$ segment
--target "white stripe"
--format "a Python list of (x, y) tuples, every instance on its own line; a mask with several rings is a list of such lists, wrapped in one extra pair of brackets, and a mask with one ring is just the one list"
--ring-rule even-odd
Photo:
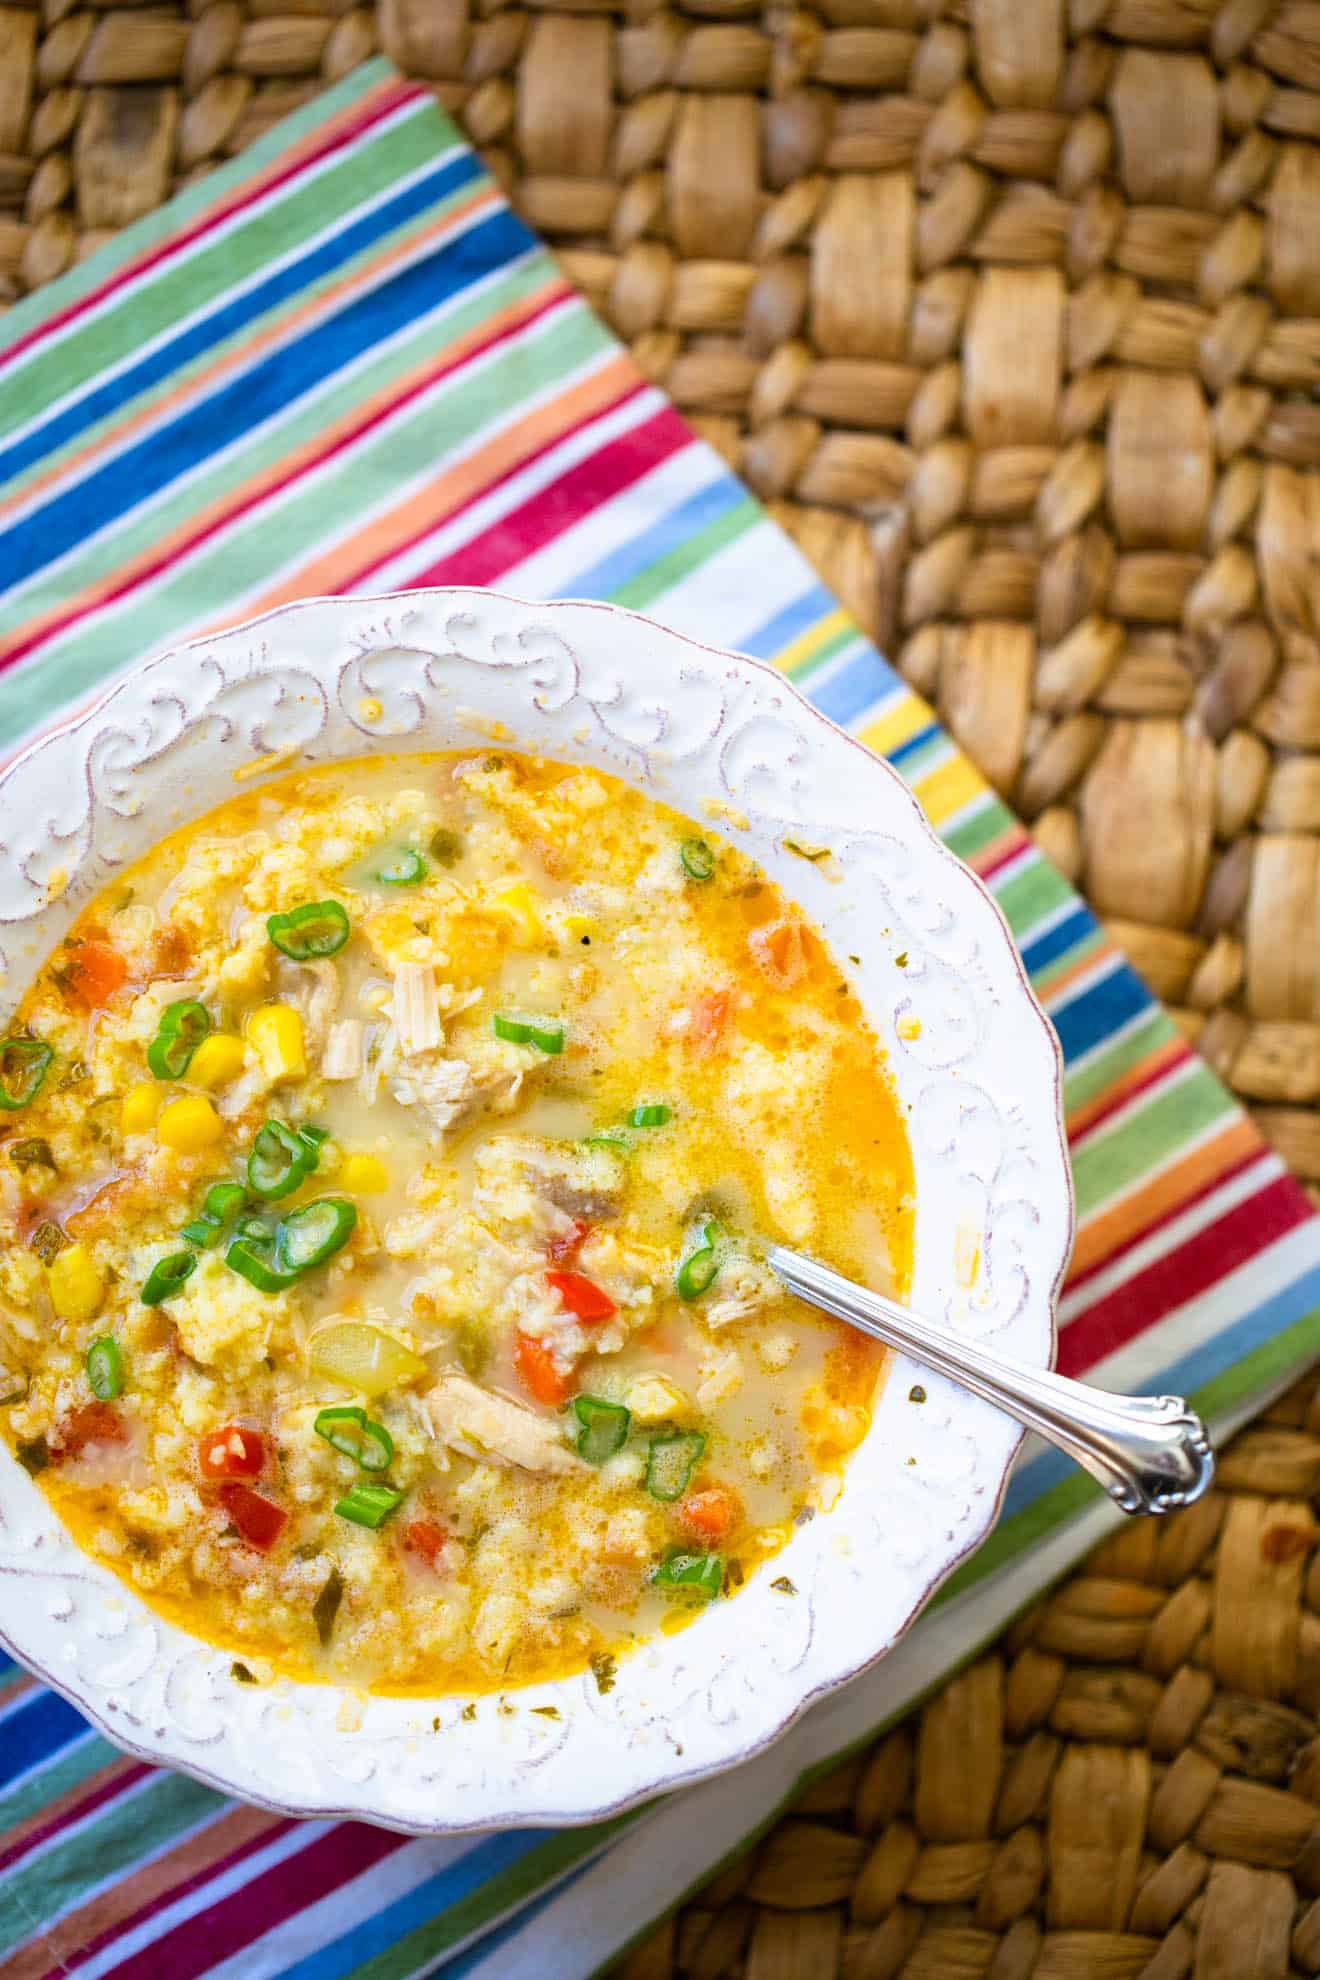
[[(303, 170), (292, 184), (286, 181), (273, 187), (192, 242), (183, 252), (165, 257), (145, 272), (123, 280), (124, 269), (117, 270), (118, 287), (94, 304), (78, 308), (72, 319), (41, 336), (0, 372), (0, 382), (20, 375), (24, 366), (126, 302), (132, 309), (149, 286), (169, 277), (195, 257), (262, 214), (280, 200), (295, 195), (344, 162), (346, 154), (365, 140), (360, 136), (337, 145), (330, 153)], [(374, 142), (420, 111), (434, 108), (429, 98), (406, 100), (373, 127), (365, 142)], [(242, 193), (239, 185), (218, 196), (223, 200)], [(268, 159), (262, 170), (276, 162)]]
[[(971, 821), (986, 808), (988, 801), (1001, 802), (992, 788), (985, 784), (969, 759), (964, 758), (980, 781), (980, 787), (972, 798), (941, 819), (937, 828), (939, 835), (946, 840)], [(996, 889), (1020, 867), (1040, 856), (1034, 842), (1030, 842), (989, 881), (983, 883), (990, 891)], [(928, 712), (930, 720), (937, 720), (932, 710)]]
[[(89, 1726), (76, 1733), (52, 1752), (45, 1754), (26, 1768), (8, 1778), (0, 1791), (0, 1811), (13, 1795), (51, 1765), (83, 1747), (99, 1736)], [(35, 1697), (41, 1695), (39, 1690), (29, 1695)]]
[(109, 1817), (116, 1817), (151, 1788), (160, 1778), (154, 1771), (128, 1783), (116, 1794), (102, 1801), (75, 1820), (63, 1822), (46, 1838), (24, 1849), (0, 1873), (0, 1895), (4, 1887), (15, 1875), (23, 1874), (52, 1850), (59, 1849), (97, 1823)]
[[(463, 147), (456, 145), (436, 160), (428, 161), (360, 206), (348, 210), (305, 241), (255, 269), (250, 277), (174, 322), (114, 364), (92, 374), (42, 412), (4, 435), (0, 445), (4, 450), (114, 378), (123, 375), (155, 351), (176, 340), (187, 328), (260, 286), (280, 270), (317, 251), (324, 243), (393, 199), (397, 193), (457, 155)], [(62, 466), (52, 480), (3, 515), (6, 529), (93, 471), (115, 461), (126, 449), (152, 436), (166, 420), (179, 416), (180, 405), (172, 401), (106, 451), (97, 453), (91, 465), (81, 459)], [(298, 323), (291, 335), (300, 337), (344, 305), (344, 296), (289, 297), (277, 307), (296, 310), (312, 299), (314, 311)], [(417, 257), (411, 256), (390, 264), (374, 282), (353, 291), (363, 295)], [(60, 445), (82, 448), (96, 431), (96, 425)], [(218, 347), (188, 359), (190, 365), (212, 361), (222, 355)], [(285, 347), (291, 339), (287, 336), (262, 347), (262, 359)], [(149, 389), (169, 393), (177, 375), (170, 374)], [(131, 401), (109, 417), (123, 419), (131, 413)], [(37, 476), (45, 463), (38, 461), (22, 472)], [(316, 281), (343, 279), (343, 267)], [(228, 366), (219, 385), (232, 380), (233, 366)], [(225, 333), (224, 343), (243, 331)], [(388, 236), (373, 244), (380, 252)]]
[[(1164, 1015), (1161, 1008), (1153, 1003), (1108, 1034), (1096, 1044), (1069, 1062), (1066, 1075), (1069, 1083), (1074, 1082), (1079, 1075), (1099, 1059), (1130, 1039), (1153, 1019)], [(1169, 1035), (1175, 1035), (1171, 1022), (1165, 1019)]]
[(1175, 1062), (1161, 1073), (1159, 1077), (1135, 1093), (1116, 1110), (1084, 1128), (1072, 1138), (1071, 1145), (1075, 1160), (1079, 1150), (1089, 1151), (1104, 1144), (1107, 1139), (1120, 1132), (1139, 1114), (1157, 1100), (1161, 1100), (1184, 1084), (1201, 1082), (1206, 1076), (1207, 1070), (1203, 1061), (1193, 1056), (1187, 1059)]
[(1125, 958), (1117, 950), (1111, 950), (1099, 958), (1082, 976), (1071, 980), (1060, 992), (1052, 994), (1047, 991), (1041, 995), (1041, 1001), (1046, 1011), (1052, 1015), (1065, 1009), (1109, 977), (1127, 966)]
[(1216, 1190), (1134, 1246), (1099, 1273), (1060, 1299), (1057, 1311), (1061, 1328), (1166, 1254), (1178, 1248), (1243, 1201), (1256, 1194), (1283, 1170), (1279, 1159), (1263, 1151), (1260, 1158)]
[(1157, 1165), (1143, 1170), (1137, 1176), (1095, 1203), (1080, 1222), (1082, 1228), (1088, 1226), (1118, 1205), (1151, 1189), (1160, 1177), (1222, 1135), (1236, 1109), (1229, 1107), (1224, 1113), (1196, 1134), (1179, 1142)]
[(1070, 890), (1066, 898), (1023, 933), (1020, 939), (1020, 946), (1027, 947), (1045, 936), (1053, 929), (1075, 915), (1081, 902)]
[[(28, 1688), (0, 1706), (0, 1726), (40, 1695), (41, 1689), (40, 1684), (29, 1684)], [(28, 1673), (20, 1670), (19, 1675), (26, 1677)], [(0, 1789), (0, 1794), (7, 1790)]]
[(218, 1964), (206, 1969), (205, 1980), (271, 1980), (336, 1940), (363, 1920), (373, 1917), (481, 1845), (485, 1838), (415, 1839), (313, 1903), (302, 1908)]
[[(692, 638), (709, 644), (714, 626), (720, 628), (721, 643), (733, 649), (763, 621), (765, 601), (781, 598), (784, 603), (801, 588), (809, 570), (799, 553), (784, 544), (768, 520), (761, 517), (654, 596), (645, 606), (648, 615)], [(646, 516), (640, 490), (631, 491), (622, 505), (626, 524), (640, 537), (646, 529)], [(628, 521), (629, 508), (637, 510)]]
[[(227, 1898), (264, 1872), (287, 1861), (325, 1835), (334, 1824), (314, 1821), (296, 1825), (214, 1876), (204, 1877), (199, 1885), (130, 1930), (113, 1936), (99, 1952), (79, 1961), (74, 1968), (78, 1980), (95, 1980), (128, 1958), (159, 1941), (199, 1913)], [(111, 1887), (125, 1875), (136, 1876), (146, 1864), (180, 1846), (188, 1836), (178, 1835), (150, 1857), (135, 1858), (126, 1872), (115, 1873), (101, 1888)], [(227, 1805), (208, 1823), (186, 1833), (192, 1835), (233, 1813)], [(92, 1892), (83, 1892), (68, 1910), (91, 1901)], [(163, 1977), (168, 1971), (167, 1960), (159, 1968)], [(42, 1930), (48, 1930), (54, 1921), (48, 1918)]]
[[(540, 249), (533, 249), (517, 260), (504, 263), (458, 294), (443, 298), (434, 309), (403, 324), (392, 336), (373, 343), (320, 381), (319, 387), (300, 393), (227, 444), (203, 456), (187, 471), (170, 479), (163, 487), (113, 517), (51, 561), (44, 563), (25, 583), (12, 587), (6, 597), (11, 611), (27, 592), (49, 592), (53, 577), (88, 550), (174, 502), (195, 483), (208, 478), (226, 463), (259, 446), (283, 426), (305, 418), (323, 397), (334, 397), (355, 377), (377, 364), (383, 355), (418, 337), (421, 326), (433, 326), (452, 310), (464, 307)], [(382, 286), (402, 269), (435, 250), (439, 240), (416, 243), (408, 257), (377, 273), (371, 282), (348, 296), (338, 296), (326, 320)], [(204, 392), (187, 403), (190, 412), (205, 407), (235, 384), (234, 374), (213, 380)], [(463, 216), (439, 239), (449, 245), (489, 217), (483, 212)], [(305, 333), (303, 325), (291, 326), (283, 343), (291, 342)], [(283, 345), (279, 344), (262, 353), (262, 363)], [(7, 533), (7, 525), (0, 527), (0, 537)]]

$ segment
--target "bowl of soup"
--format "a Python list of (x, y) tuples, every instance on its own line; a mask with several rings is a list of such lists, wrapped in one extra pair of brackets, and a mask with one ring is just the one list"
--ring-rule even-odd
[(769, 670), (609, 608), (450, 591), (304, 603), (160, 657), (3, 772), (0, 918), (5, 1004), (0, 1056), (0, 1638), (119, 1743), (286, 1812), (351, 1812), (414, 1831), (588, 1820), (746, 1757), (817, 1697), (880, 1657), (992, 1523), (1019, 1433), (991, 1410), (789, 1297), (765, 1261), (770, 1244), (792, 1244), (956, 1327), (1044, 1365), (1071, 1227), (1056, 1048), (993, 902), (936, 840), (897, 777)]

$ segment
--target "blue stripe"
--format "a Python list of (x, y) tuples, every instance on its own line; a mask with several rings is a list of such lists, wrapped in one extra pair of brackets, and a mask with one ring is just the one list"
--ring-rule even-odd
[(335, 315), (309, 330), (299, 343), (296, 381), (287, 352), (278, 349), (201, 400), (192, 402), (175, 417), (14, 525), (0, 539), (0, 588), (23, 581), (78, 543), (143, 504), (214, 455), (218, 434), (229, 445), (321, 389), (338, 370), (522, 253), (531, 240), (522, 225), (503, 209), (368, 292), (355, 295)]
[(810, 683), (807, 690), (814, 705), (842, 727), (854, 722), (883, 696), (892, 683), (892, 677), (873, 649), (863, 646), (860, 651), (848, 656), (845, 663), (831, 668), (827, 675)]
[(1034, 975), (1096, 932), (1097, 924), (1088, 909), (1078, 901), (1065, 916), (1039, 936), (1021, 947), (1022, 959), (1029, 973)]
[[(526, 1830), (493, 1834), (380, 1910), (359, 1920), (350, 1930), (279, 1971), (279, 1980), (340, 1980), (417, 1929), (434, 1920), (554, 1835), (553, 1831)], [(295, 1936), (298, 1932), (297, 1919), (289, 1921)]]
[(886, 752), (887, 760), (896, 768), (900, 768), (916, 754), (934, 742), (945, 740), (944, 733), (937, 723), (931, 722), (921, 728), (905, 741)]
[(91, 1729), (76, 1709), (56, 1693), (42, 1689), (0, 1724), (0, 1786), (6, 1786), (80, 1737), (92, 1737)]
[(1119, 966), (1093, 986), (1048, 1013), (1057, 1033), (1066, 1059), (1070, 1061), (1103, 1040), (1120, 1026), (1151, 1008), (1150, 995), (1134, 972), (1126, 966)]
[[(445, 1980), (461, 1980), (524, 1930), (555, 1900), (575, 1884), (595, 1866), (598, 1857), (594, 1855), (569, 1873), (557, 1880), (533, 1901), (515, 1910), (513, 1916), (496, 1929), (487, 1931), (467, 1953), (444, 1965)], [(547, 1946), (544, 1950), (546, 1980), (556, 1980), (556, 1976), (580, 1970), (570, 1949), (566, 1959), (556, 1959), (552, 1947)]]
[[(347, 222), (308, 252), (275, 271), (243, 293), (224, 299), (117, 375), (103, 379), (71, 404), (64, 405), (0, 454), (0, 484), (21, 473), (272, 310), (276, 309), (322, 278), (332, 274), (383, 237), (423, 214), (430, 206), (480, 176), (481, 168), (472, 153), (463, 152), (439, 169), (431, 171), (371, 211)], [(19, 423), (22, 411), (20, 402), (7, 417), (0, 391), (0, 425)], [(13, 388), (21, 396), (22, 374)]]
[(814, 623), (838, 611), (837, 602), (823, 586), (815, 585), (766, 620), (749, 636), (743, 637), (741, 650), (753, 657), (767, 660), (776, 658)]
[[(1320, 1321), (1320, 1266), (1315, 1266), (1228, 1328), (1193, 1348), (1177, 1361), (1160, 1369), (1157, 1377), (1160, 1389), (1190, 1397), (1272, 1337), (1315, 1311)], [(1005, 1499), (1002, 1519), (1010, 1518), (1071, 1475), (1074, 1467), (1063, 1454), (1048, 1450), (1037, 1455), (1014, 1476)]]
[[(600, 561), (574, 574), (563, 587), (563, 595), (591, 597), (608, 602), (614, 593), (708, 526), (751, 498), (735, 477), (722, 474), (665, 513), (645, 520), (643, 526), (628, 531), (618, 549)], [(627, 499), (639, 499), (634, 488)], [(658, 471), (670, 464), (666, 460)]]

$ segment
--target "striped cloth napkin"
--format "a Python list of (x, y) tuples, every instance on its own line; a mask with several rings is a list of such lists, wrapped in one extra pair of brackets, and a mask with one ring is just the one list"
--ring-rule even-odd
[[(1308, 1357), (1308, 1319), (1320, 1298), (1320, 1228), (1305, 1199), (1061, 879), (748, 494), (639, 373), (516, 219), (429, 95), (374, 63), (5, 319), (0, 388), (0, 748), (12, 744), (154, 648), (300, 595), (462, 582), (497, 585), (523, 596), (591, 596), (635, 607), (700, 638), (769, 659), (901, 770), (945, 839), (995, 891), (1062, 1041), (1080, 1233), (1060, 1309), (1062, 1367), (1115, 1387), (1190, 1391), (1221, 1430), (1239, 1422)], [(798, 1782), (899, 1714), (1080, 1553), (1111, 1515), (1082, 1477), (1038, 1448), (1020, 1465), (999, 1528), (891, 1659), (808, 1715), (779, 1746), (732, 1774), (596, 1830), (412, 1841), (356, 1824), (281, 1820), (119, 1755), (54, 1694), (0, 1659), (0, 1960), (10, 1980), (58, 1974), (131, 1980), (479, 1974), (489, 1980), (574, 1980), (597, 1969), (771, 1818)]]

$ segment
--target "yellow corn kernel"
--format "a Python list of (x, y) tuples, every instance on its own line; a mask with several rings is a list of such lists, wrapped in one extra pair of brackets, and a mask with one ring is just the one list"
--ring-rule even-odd
[(527, 882), (517, 882), (495, 896), (492, 905), (496, 911), (510, 922), (517, 946), (527, 948), (537, 945), (543, 938), (543, 927), (537, 905), (537, 897)]
[(120, 1125), (122, 1133), (127, 1136), (146, 1132), (155, 1122), (163, 1097), (162, 1089), (156, 1081), (148, 1080), (135, 1084), (125, 1097), (121, 1107)]
[(240, 1074), (245, 1062), (245, 1050), (242, 1040), (233, 1034), (215, 1033), (205, 1038), (195, 1051), (187, 1069), (187, 1076), (190, 1081), (210, 1089), (226, 1084)]
[(374, 1155), (358, 1153), (345, 1158), (338, 1180), (345, 1189), (358, 1194), (381, 1193), (388, 1188), (390, 1179), (388, 1170), (383, 1162)]
[(247, 1022), (247, 1036), (258, 1056), (267, 1078), (273, 1082), (304, 1077), (307, 1071), (303, 1022), (300, 1013), (290, 1005), (276, 1003), (261, 1006), (252, 1013)]
[(91, 1255), (81, 1243), (74, 1243), (58, 1253), (48, 1268), (48, 1283), (51, 1298), (57, 1317), (78, 1323), (92, 1318), (100, 1307), (104, 1293), (103, 1279)]
[(562, 925), (565, 936), (573, 941), (581, 941), (582, 937), (591, 935), (594, 931), (596, 924), (593, 917), (579, 911), (568, 911), (562, 917)]
[(157, 1122), (157, 1136), (161, 1145), (179, 1153), (189, 1154), (199, 1152), (215, 1144), (224, 1134), (224, 1125), (210, 1100), (202, 1095), (187, 1095), (171, 1101), (163, 1108)]

